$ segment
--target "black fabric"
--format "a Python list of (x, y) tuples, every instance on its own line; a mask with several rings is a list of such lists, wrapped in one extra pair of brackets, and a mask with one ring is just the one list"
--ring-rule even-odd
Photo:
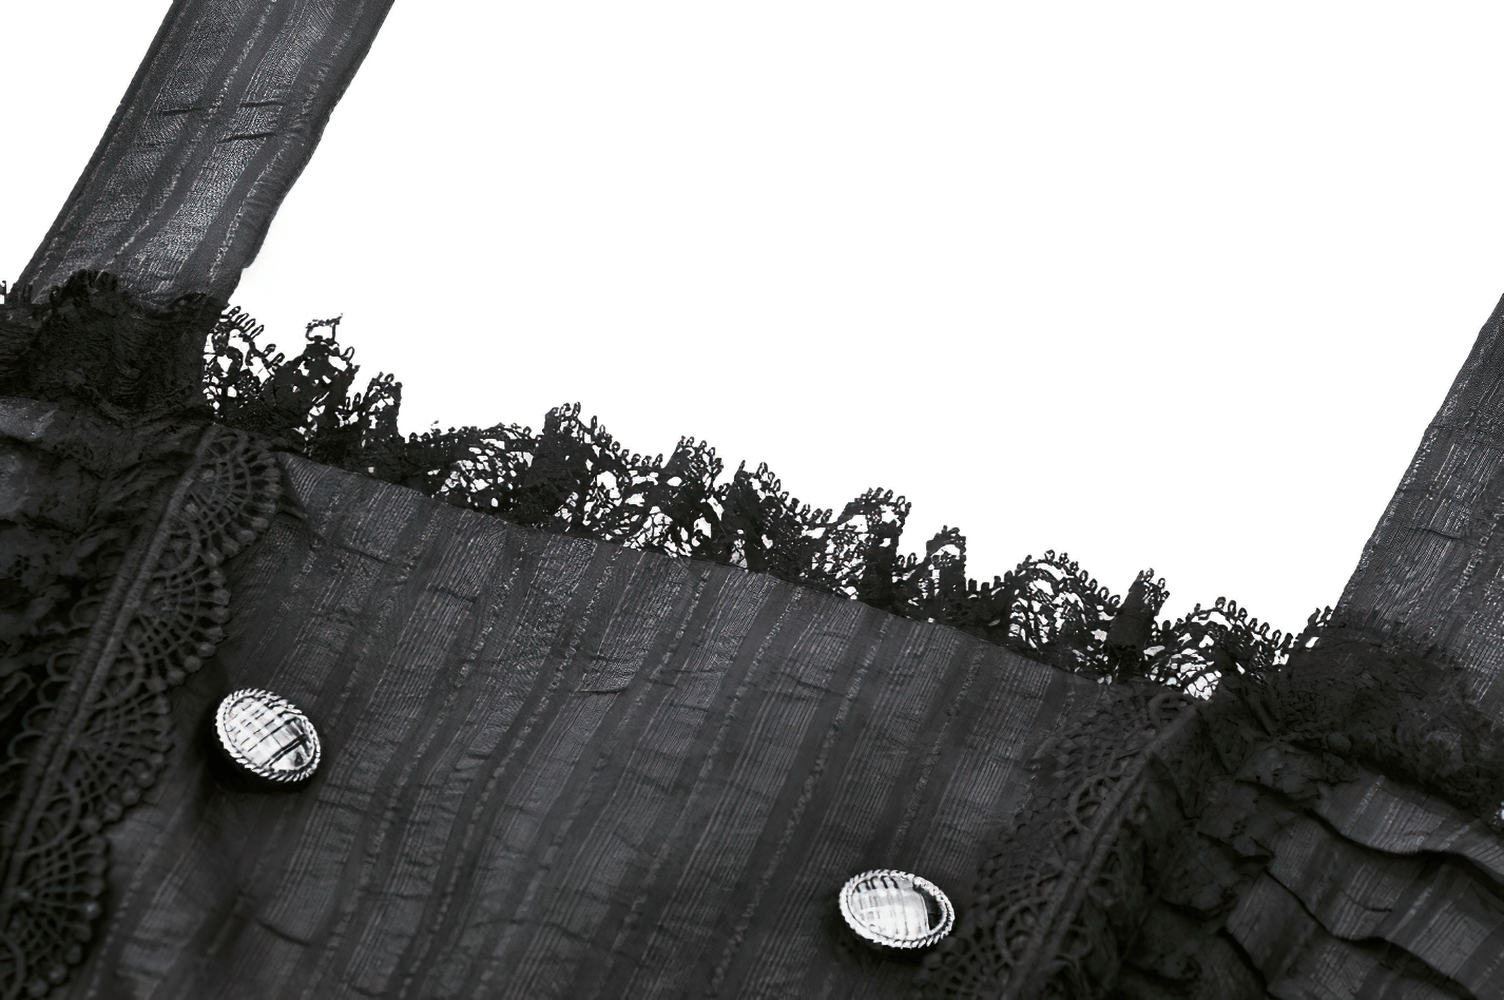
[[(686, 437), (668, 458), (627, 452), (575, 405), (551, 410), (539, 432), (513, 424), (403, 436), (396, 431), (402, 388), (391, 375), (371, 380), (356, 392), (358, 366), (336, 339), (339, 319), (312, 322), (295, 357), (262, 342), (262, 329), (235, 309), (220, 315), (206, 299), (156, 311), (133, 302), (108, 276), (83, 274), (69, 281), (39, 306), (27, 296), (0, 311), (0, 387), (22, 396), (14, 420), (0, 428), (12, 441), (15, 461), (30, 461), (41, 481), (93, 483), (62, 500), (63, 488), (25, 495), (5, 537), (26, 543), (19, 558), (0, 563), (0, 639), (20, 669), (8, 668), (0, 724), (16, 729), (16, 719), (41, 704), (41, 667), (61, 662), (48, 653), (49, 637), (72, 621), (88, 626), (89, 591), (118, 575), (116, 548), (101, 548), (106, 564), (79, 558), (100, 519), (137, 535), (153, 518), (135, 499), (144, 474), (152, 483), (165, 482), (149, 458), (166, 449), (168, 459), (183, 449), (170, 445), (179, 432), (217, 421), (263, 451), (266, 445), (363, 475), (387, 500), (380, 514), (357, 499), (352, 508), (365, 518), (352, 538), (399, 525), (408, 552), (423, 549), (433, 537), (484, 538), (499, 519), (553, 534), (616, 543), (598, 550), (625, 558), (623, 546), (678, 557), (661, 566), (687, 580), (717, 578), (728, 585), (769, 586), (770, 576), (801, 585), (789, 591), (789, 603), (821, 607), (809, 626), (823, 635), (842, 607), (870, 617), (872, 612), (809, 590), (840, 596), (912, 619), (945, 623), (1029, 658), (1108, 684), (1085, 689), (1120, 701), (1140, 691), (1149, 706), (1180, 697), (1157, 684), (1204, 696), (1208, 739), (1183, 748), (1190, 774), (1218, 764), (1224, 777), (1268, 773), (1284, 795), (1352, 780), (1350, 760), (1428, 787), (1498, 827), (1504, 738), (1467, 702), (1462, 676), (1437, 650), (1395, 642), (1396, 629), (1314, 616), (1300, 638), (1271, 632), (1234, 603), (1221, 600), (1178, 621), (1155, 623), (1168, 591), (1149, 570), (1139, 575), (1124, 598), (1117, 597), (1064, 555), (1027, 560), (989, 584), (967, 576), (965, 536), (947, 527), (916, 554), (901, 553), (908, 503), (890, 491), (870, 490), (840, 510), (819, 510), (793, 500), (766, 466), (729, 477), (711, 447)], [(1141, 809), (1126, 800), (1092, 843), (1129, 845), (1127, 866), (1115, 869), (1103, 907), (1136, 915), (1101, 932), (1125, 956), (1140, 918), (1145, 889), (1157, 876), (1116, 827), (1140, 823)], [(1164, 720), (1132, 712), (1094, 737), (1085, 730), (1065, 738), (1055, 756), (1063, 774), (1079, 734), (1100, 745), (1112, 767), (1140, 757), (1132, 741), (1164, 729)], [(497, 519), (434, 535), (403, 511), (421, 498), (371, 481), (386, 480)], [(300, 537), (327, 538), (317, 518), (348, 516), (328, 492), (283, 511), (285, 529)], [(619, 678), (596, 669), (611, 658), (591, 654), (576, 692), (589, 699), (623, 693)], [(1184, 835), (1199, 811), (1148, 805), (1163, 822), (1145, 844)], [(643, 615), (635, 573), (611, 573), (625, 615)], [(108, 457), (100, 469), (140, 466), (107, 489), (80, 456), (95, 451)], [(267, 503), (254, 528), (215, 544), (214, 559), (232, 555), (266, 525)], [(65, 447), (49, 447), (45, 430), (63, 414), (80, 423)], [(966, 686), (933, 676), (922, 682), (979, 711)], [(273, 665), (301, 678), (307, 665), (297, 656), (257, 656), (246, 662)], [(51, 759), (9, 739), (16, 764), (35, 770)], [(372, 556), (379, 564), (399, 567), (393, 584), (405, 593), (408, 557)], [(424, 602), (398, 601), (424, 628), (432, 621)], [(412, 722), (425, 710), (434, 687), (415, 689)], [(792, 648), (776, 660), (805, 665), (825, 663)], [(67, 979), (67, 956), (84, 950), (71, 945), (46, 981)], [(971, 818), (990, 825), (1012, 810), (987, 808)], [(1004, 719), (998, 705), (972, 720), (982, 727)], [(1017, 749), (1021, 733), (999, 735), (996, 746)], [(224, 620), (223, 580), (210, 582)], [(285, 623), (250, 615), (277, 636)], [(846, 688), (813, 681), (805, 686), (826, 694)], [(726, 576), (710, 563), (758, 572)], [(156, 771), (129, 779), (144, 787), (156, 783)], [(519, 667), (521, 681), (543, 684), (542, 676)], [(572, 598), (560, 621), (585, 612)], [(1110, 968), (1091, 973), (1103, 985), (1117, 974)], [(1296, 789), (1293, 779), (1307, 761), (1308, 781)], [(1077, 785), (1096, 787), (1095, 772), (1083, 772)], [(446, 631), (421, 634), (450, 648)], [(321, 569), (345, 580), (338, 559)], [(1047, 834), (1039, 843), (1052, 853), (1060, 838)], [(186, 665), (163, 682), (172, 685), (191, 672)], [(305, 572), (310, 558), (294, 558), (287, 566)], [(868, 619), (885, 636), (892, 619)], [(1232, 897), (1204, 912), (1216, 920)], [(86, 925), (101, 916), (97, 906), (83, 912)], [(0, 803), (15, 797), (0, 780)]]
[[(729, 567), (528, 530), (365, 477), (282, 455), (284, 503), (259, 542), (222, 565), (232, 613), (217, 651), (168, 694), (177, 746), (148, 793), (109, 830), (112, 879), (102, 926), (66, 996), (102, 1000), (226, 1000), (484, 997), (488, 1000), (669, 1000), (707, 996), (895, 1000), (908, 995), (918, 956), (896, 961), (868, 948), (840, 920), (836, 893), (851, 874), (898, 863), (937, 882), (964, 911), (982, 848), (1031, 785), (1030, 751), (1102, 686), (1028, 661), (978, 639)], [(224, 694), (247, 686), (274, 691), (303, 708), (319, 731), (325, 757), (307, 785), (290, 793), (256, 794), (216, 783), (194, 733)]]
[(547, 531), (740, 567), (857, 600), (907, 618), (943, 622), (1062, 669), (1105, 679), (1144, 678), (1206, 696), (1226, 670), (1262, 671), (1285, 658), (1294, 641), (1223, 599), (1172, 622), (1155, 623), (1169, 590), (1149, 569), (1140, 574), (1124, 599), (1114, 594), (1062, 552), (1027, 557), (1011, 571), (984, 583), (968, 576), (965, 535), (948, 527), (927, 541), (922, 555), (900, 550), (910, 503), (890, 490), (872, 488), (839, 510), (815, 508), (792, 497), (768, 467), (740, 465), (726, 478), (724, 463), (708, 443), (686, 436), (669, 456), (647, 456), (626, 450), (595, 418), (583, 419), (578, 404), (551, 409), (539, 431), (516, 424), (438, 429), (404, 437), (397, 430), (402, 383), (382, 373), (357, 392), (354, 352), (338, 343), (339, 318), (311, 322), (295, 357), (264, 341), (264, 329), (240, 309), (231, 309), (214, 329), (206, 354), (205, 394), (219, 421), (273, 438), (278, 446), (319, 462), (413, 488), (431, 497)]
[[(166, 412), (197, 413), (315, 461), (412, 488), (443, 501), (545, 531), (748, 569), (914, 619), (945, 623), (1046, 664), (1104, 681), (1148, 680), (1206, 698), (1228, 676), (1266, 731), (1424, 783), (1486, 818), (1504, 793), (1494, 773), (1504, 773), (1504, 742), (1484, 716), (1468, 708), (1459, 673), (1434, 652), (1414, 655), (1393, 629), (1314, 615), (1299, 638), (1270, 629), (1234, 603), (1220, 599), (1173, 622), (1155, 620), (1169, 590), (1147, 570), (1119, 598), (1065, 555), (1048, 552), (984, 583), (968, 575), (965, 534), (949, 527), (927, 541), (922, 554), (901, 552), (909, 502), (889, 490), (871, 489), (836, 511), (798, 502), (765, 465), (731, 473), (708, 443), (685, 437), (669, 456), (632, 453), (574, 405), (550, 410), (538, 431), (514, 423), (400, 435), (401, 382), (383, 373), (356, 390), (359, 365), (337, 338), (339, 318), (308, 323), (298, 354), (280, 351), (248, 314), (195, 296), (164, 310), (143, 306), (106, 275), (79, 273), (51, 294), (44, 305), (13, 295), (0, 311), (0, 392), (87, 404), (122, 425), (142, 426)], [(55, 578), (56, 545), (5, 563), (0, 588), (7, 614), (29, 622), (36, 580)]]
[[(309, 160), (330, 115), (369, 50), (392, 0), (309, 0), (297, 4), (249, 0), (174, 0), (99, 144), (20, 279), (42, 297), (80, 270), (104, 270), (120, 276), (145, 300), (164, 306), (191, 292), (228, 299), (257, 252), (282, 201)], [(69, 57), (59, 50), (59, 72), (68, 72)]]
[[(1214, 712), (1239, 700), (1258, 718), (1261, 737), (1274, 736), (1290, 744), (1344, 760), (1359, 761), (1377, 771), (1417, 785), (1476, 816), (1498, 833), (1504, 830), (1504, 729), (1468, 699), (1466, 670), (1439, 647), (1416, 637), (1401, 623), (1370, 619), (1322, 619), (1284, 664), (1264, 672), (1229, 678), (1213, 705)], [(1228, 726), (1222, 727), (1223, 756), (1236, 756)]]
[(43, 302), (33, 303), (28, 289), (10, 290), (0, 311), (0, 395), (85, 403), (118, 420), (155, 416), (202, 405), (200, 382), (202, 369), (200, 345), (222, 315), (225, 304), (202, 294), (183, 296), (164, 307), (153, 306), (122, 290), (112, 275), (84, 271), (51, 290)]
[(1408, 635), (1445, 649), (1468, 673), (1469, 698), (1483, 713), (1504, 724), (1504, 684), (1498, 683), (1504, 655), (1504, 615), (1499, 614), (1504, 585), (1504, 560), (1500, 552), (1499, 512), (1504, 506), (1504, 333), (1504, 302), (1502, 298), (1481, 330), (1465, 363), (1423, 437), (1337, 605), (1343, 618), (1365, 619), (1383, 632), (1401, 621)]
[(186, 297), (163, 309), (129, 296), (111, 276), (80, 271), (38, 304), (30, 294), (10, 294), (0, 308), (0, 394), (88, 404), (122, 425), (188, 411), (255, 434), (287, 452), (417, 490), (429, 496), (546, 531), (743, 568), (862, 602), (904, 617), (944, 623), (1062, 669), (1107, 680), (1148, 679), (1206, 697), (1224, 672), (1264, 671), (1286, 658), (1294, 641), (1224, 599), (1172, 622), (1155, 621), (1169, 590), (1149, 569), (1139, 575), (1124, 598), (1114, 594), (1062, 552), (1027, 557), (1011, 571), (980, 582), (968, 573), (965, 535), (949, 527), (925, 542), (923, 554), (902, 552), (902, 534), (911, 505), (891, 490), (872, 488), (837, 510), (816, 508), (791, 496), (769, 467), (740, 465), (727, 477), (725, 464), (708, 443), (686, 436), (669, 455), (646, 456), (624, 448), (595, 418), (584, 420), (577, 404), (546, 413), (540, 431), (516, 423), (399, 434), (401, 382), (382, 373), (358, 390), (354, 350), (338, 343), (339, 318), (309, 322), (297, 354), (280, 351), (250, 315), (203, 296)]

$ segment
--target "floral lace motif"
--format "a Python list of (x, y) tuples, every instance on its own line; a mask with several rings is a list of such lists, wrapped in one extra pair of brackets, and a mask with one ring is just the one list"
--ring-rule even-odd
[[(218, 565), (258, 538), (277, 507), (281, 474), (270, 452), (242, 432), (209, 425), (182, 475), (158, 488), (147, 517), (129, 537), (115, 537), (116, 569), (97, 576), (69, 610), (63, 634), (50, 639), (34, 701), (0, 756), (0, 862), (0, 998), (40, 997), (67, 980), (94, 932), (109, 863), (103, 827), (119, 820), (156, 780), (173, 742), (168, 691), (202, 666), (222, 638), (230, 594)], [(130, 490), (131, 469), (109, 482), (112, 489)]]

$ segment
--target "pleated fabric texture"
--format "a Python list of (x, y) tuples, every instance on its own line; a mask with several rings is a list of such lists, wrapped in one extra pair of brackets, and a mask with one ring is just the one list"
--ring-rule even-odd
[(1434, 644), (1468, 672), (1469, 695), (1493, 721), (1504, 724), (1504, 684), (1498, 683), (1504, 664), (1504, 537), (1500, 530), (1500, 513), (1504, 508), (1504, 303), (1502, 299), (1483, 328), (1368, 543), (1339, 603), (1338, 617), (1353, 621), (1369, 621), (1382, 631), (1400, 632), (1423, 644)]
[[(236, 607), (218, 656), (189, 681), (175, 706), (177, 759), (141, 805), (113, 830), (107, 928), (65, 996), (123, 998), (404, 998), (903, 997), (917, 966), (867, 949), (840, 923), (835, 897), (849, 875), (879, 866), (914, 871), (938, 883), (964, 912), (979, 865), (1026, 793), (1031, 753), (1096, 687), (944, 626), (915, 622), (746, 571), (533, 531), (296, 458), (284, 458), (288, 491), (304, 516), (278, 515), (260, 546), (230, 565)], [(298, 703), (319, 727), (326, 757), (316, 778), (297, 792), (261, 793), (231, 789), (208, 767), (200, 731), (218, 696), (253, 685)]]
[(370, 48), (393, 0), (175, 0), (102, 138), (56, 220), (16, 284), (40, 298), (80, 270), (109, 271), (144, 301), (163, 306), (190, 292), (227, 300), (259, 250), (276, 210), (311, 157), (329, 117)]

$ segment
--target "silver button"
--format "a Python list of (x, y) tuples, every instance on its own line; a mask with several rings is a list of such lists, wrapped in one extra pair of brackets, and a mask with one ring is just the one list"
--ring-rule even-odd
[(249, 688), (236, 691), (220, 701), (215, 716), (215, 734), (221, 748), (230, 760), (244, 771), (258, 778), (279, 783), (299, 782), (313, 774), (320, 762), (321, 748), (316, 730), (306, 715), (286, 699), (265, 690)]
[(872, 943), (892, 948), (920, 948), (932, 945), (950, 933), (954, 923), (954, 908), (945, 893), (932, 883), (920, 876), (900, 871), (883, 869), (866, 872), (853, 877), (842, 888), (839, 899), (842, 916), (855, 933)]

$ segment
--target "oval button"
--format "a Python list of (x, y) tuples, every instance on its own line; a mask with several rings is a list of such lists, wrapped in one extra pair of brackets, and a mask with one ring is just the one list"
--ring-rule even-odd
[(949, 934), (954, 924), (954, 908), (945, 893), (925, 878), (906, 872), (885, 869), (866, 872), (853, 877), (842, 888), (839, 901), (842, 916), (855, 933), (872, 943), (892, 948), (921, 948), (933, 944)]
[(243, 771), (257, 778), (284, 784), (302, 781), (313, 774), (320, 762), (321, 748), (317, 732), (308, 717), (289, 701), (268, 691), (250, 688), (236, 691), (220, 701), (215, 716), (215, 733), (221, 748), (229, 759)]

